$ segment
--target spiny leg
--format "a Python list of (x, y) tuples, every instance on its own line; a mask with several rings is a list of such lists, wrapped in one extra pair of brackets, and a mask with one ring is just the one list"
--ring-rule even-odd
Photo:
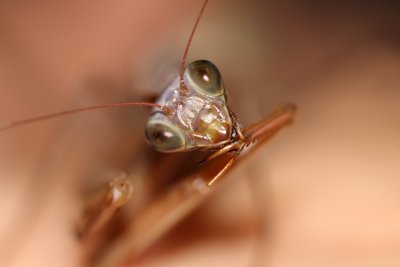
[[(233, 164), (244, 148), (246, 144), (245, 143), (241, 143), (240, 147), (235, 152), (229, 160), (219, 172), (208, 182), (208, 186), (210, 187), (230, 168)], [(218, 150), (217, 152), (213, 154), (215, 154), (219, 152)]]
[(79, 235), (83, 242), (90, 241), (110, 220), (118, 209), (125, 205), (132, 196), (133, 186), (127, 175), (123, 172), (122, 174), (112, 179), (100, 192), (96, 192), (96, 194), (91, 202), (87, 203), (83, 220), (83, 223), (79, 230)]
[(264, 119), (258, 123), (248, 128), (245, 128), (243, 132), (244, 137), (238, 141), (221, 148), (221, 149), (212, 154), (203, 161), (201, 163), (208, 161), (224, 154), (231, 151), (235, 150), (235, 152), (231, 158), (226, 164), (208, 184), (208, 187), (212, 185), (228, 170), (245, 147), (256, 141), (266, 141), (270, 138), (281, 129), (292, 122), (294, 115), (296, 111), (296, 105), (289, 103), (279, 107), (273, 112)]
[(289, 124), (293, 121), (297, 108), (293, 103), (287, 103), (277, 108), (271, 113), (263, 119), (257, 123), (248, 127), (243, 130), (244, 140), (249, 143), (259, 140), (263, 141), (267, 140), (272, 135), (277, 132), (285, 126)]
[(240, 144), (239, 142), (236, 142), (229, 144), (222, 147), (218, 150), (213, 153), (198, 163), (198, 165), (201, 165), (224, 154), (233, 151), (238, 150), (240, 146)]
[(94, 256), (105, 241), (105, 234), (107, 227), (113, 220), (118, 210), (126, 204), (131, 198), (133, 190), (133, 186), (132, 182), (126, 174), (122, 172), (122, 174), (114, 178), (104, 187), (100, 191), (96, 192), (91, 201), (86, 204), (81, 224), (78, 229), (78, 233), (83, 247), (81, 258), (86, 266), (90, 261), (93, 256)]

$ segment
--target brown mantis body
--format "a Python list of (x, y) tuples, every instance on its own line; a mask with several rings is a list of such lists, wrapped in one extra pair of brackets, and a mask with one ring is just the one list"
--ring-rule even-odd
[[(230, 148), (237, 148), (233, 155), (230, 155), (223, 150), (219, 150), (216, 155), (220, 156), (189, 174), (181, 181), (176, 183), (150, 203), (146, 208), (144, 212), (138, 214), (129, 225), (121, 239), (115, 240), (112, 244), (107, 244), (107, 248), (103, 252), (96, 260), (95, 266), (116, 266), (128, 259), (132, 259), (139, 255), (154, 242), (202, 203), (210, 193), (218, 189), (218, 185), (208, 185), (218, 179), (223, 179), (223, 174), (230, 170), (234, 162), (243, 160), (249, 153), (260, 146), (252, 146), (244, 149), (252, 143), (245, 141), (248, 140), (258, 140), (259, 144), (266, 142), (272, 137), (285, 125), (291, 123), (293, 115), (295, 111), (295, 107), (289, 104), (281, 107), (261, 121), (257, 124), (245, 129), (246, 138), (255, 138), (253, 139), (247, 139), (233, 143)], [(107, 213), (111, 210), (119, 209), (118, 205), (111, 205), (103, 212)], [(239, 153), (243, 150), (247, 153), (242, 153), (238, 159)]]
[[(150, 201), (140, 213), (125, 227), (123, 235), (118, 239), (110, 240), (106, 243), (98, 242), (97, 237), (111, 221), (115, 213), (129, 201), (131, 193), (131, 182), (125, 177), (121, 177), (110, 183), (108, 187), (89, 208), (89, 217), (81, 228), (81, 233), (84, 244), (88, 247), (86, 257), (90, 257), (89, 262), (97, 266), (112, 267), (142, 252), (202, 202), (209, 193), (215, 190), (214, 183), (224, 175), (238, 159), (243, 157), (242, 152), (251, 150), (245, 148), (256, 142), (260, 144), (266, 141), (284, 126), (291, 123), (296, 109), (292, 103), (281, 106), (263, 120), (247, 128), (243, 128), (238, 121), (235, 114), (227, 105), (226, 93), (218, 70), (207, 62), (191, 71), (192, 64), (185, 68), (185, 64), (191, 41), (208, 1), (205, 0), (187, 44), (181, 64), (180, 75), (172, 86), (168, 88), (164, 94), (157, 103), (135, 102), (114, 103), (75, 109), (7, 123), (0, 125), (0, 131), (27, 124), (62, 116), (99, 109), (119, 107), (145, 106), (154, 108), (147, 127), (147, 140), (157, 150), (165, 152), (177, 152), (200, 149), (214, 152), (205, 159), (206, 163), (187, 175), (181, 180), (172, 185), (168, 190)], [(180, 108), (194, 99), (198, 109), (190, 110), (194, 105), (189, 105), (188, 110), (179, 113)], [(172, 146), (163, 147), (165, 141), (174, 141)], [(214, 115), (210, 123), (206, 124), (210, 114)], [(215, 113), (202, 114), (207, 110)], [(157, 124), (151, 124), (156, 120)], [(172, 133), (171, 127), (175, 127)], [(171, 96), (173, 91), (176, 95)], [(177, 126), (178, 122), (183, 125)]]

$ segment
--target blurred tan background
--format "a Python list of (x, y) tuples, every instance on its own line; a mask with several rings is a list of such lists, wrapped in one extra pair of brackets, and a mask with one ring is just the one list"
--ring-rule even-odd
[[(398, 266), (400, 262), (400, 184), (399, 150), (400, 116), (400, 5), (394, 1), (278, 1), (221, 1), (211, 1), (193, 42), (189, 59), (207, 58), (219, 66), (229, 92), (229, 100), (242, 122), (247, 125), (260, 119), (282, 102), (293, 101), (299, 106), (299, 112), (295, 124), (230, 173), (233, 182), (218, 194), (212, 195), (204, 206), (146, 253), (135, 265), (146, 266)], [(89, 104), (142, 98), (161, 90), (163, 71), (179, 62), (188, 35), (201, 5), (201, 1), (50, 1), (8, 1), (1, 4), (0, 12), (0, 121), (6, 121)], [(71, 180), (77, 160), (76, 155), (66, 151), (79, 151), (79, 169), (93, 170), (93, 177), (104, 172), (96, 166), (114, 170), (126, 167), (129, 158), (145, 146), (143, 135), (146, 111), (135, 111), (97, 114), (33, 125), (0, 133), (0, 265), (11, 266), (79, 266), (79, 245), (73, 233), (74, 222), (79, 214), (76, 188)], [(108, 139), (122, 147), (125, 142), (139, 150), (135, 153), (124, 151), (116, 157), (104, 143)], [(85, 155), (87, 142), (98, 160)], [(110, 121), (113, 117), (121, 118), (117, 124)], [(262, 227), (256, 227), (261, 219)]]

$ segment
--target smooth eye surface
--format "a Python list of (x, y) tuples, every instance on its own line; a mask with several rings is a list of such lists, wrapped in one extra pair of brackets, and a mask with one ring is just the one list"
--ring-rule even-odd
[(173, 152), (183, 150), (185, 147), (185, 141), (183, 136), (178, 129), (171, 124), (167, 122), (156, 120), (152, 121), (150, 120), (147, 125), (145, 131), (145, 135), (148, 143), (156, 150), (163, 152)]
[(197, 89), (209, 95), (214, 96), (219, 96), (224, 94), (224, 90), (222, 81), (221, 76), (219, 71), (215, 65), (209, 61), (203, 60), (199, 60), (194, 62), (193, 62), (186, 68), (185, 73), (185, 78), (189, 85), (193, 86)]

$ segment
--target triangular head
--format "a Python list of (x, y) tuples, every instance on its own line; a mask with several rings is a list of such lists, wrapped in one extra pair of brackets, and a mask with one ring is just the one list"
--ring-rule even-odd
[(188, 65), (185, 69), (183, 77), (186, 89), (184, 94), (181, 93), (179, 76), (170, 84), (159, 98), (156, 103), (164, 108), (164, 111), (159, 109), (154, 109), (148, 121), (145, 131), (147, 142), (155, 149), (161, 152), (170, 152), (185, 151), (197, 149), (210, 149), (223, 146), (230, 142), (234, 136), (233, 121), (231, 114), (227, 105), (227, 97), (226, 92), (219, 69), (212, 62), (205, 60), (198, 60)]

